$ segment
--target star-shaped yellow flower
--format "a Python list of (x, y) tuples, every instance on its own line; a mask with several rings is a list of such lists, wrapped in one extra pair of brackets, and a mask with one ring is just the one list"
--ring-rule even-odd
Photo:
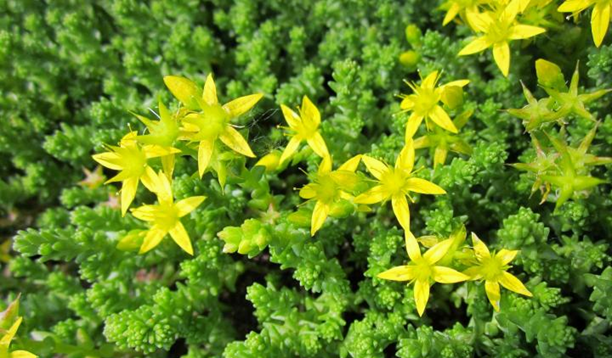
[[(159, 104), (159, 121), (154, 121), (146, 117), (133, 113), (140, 121), (146, 125), (149, 133), (145, 135), (141, 135), (135, 138), (137, 141), (144, 144), (154, 145), (158, 145), (164, 148), (172, 148), (179, 135), (179, 124), (176, 118), (169, 111), (160, 99)], [(167, 176), (171, 179), (175, 161), (175, 153), (161, 157), (162, 165)]]
[(581, 12), (594, 5), (591, 17), (591, 23), (592, 35), (594, 42), (597, 47), (600, 47), (607, 32), (610, 22), (610, 15), (612, 11), (612, 0), (567, 0), (556, 9), (560, 12), (570, 12), (578, 15)]
[[(433, 160), (434, 168), (441, 164), (445, 163), (449, 151), (469, 155), (472, 153), (472, 149), (460, 136), (443, 130), (436, 126), (432, 132), (428, 132), (424, 136), (414, 139), (414, 149), (429, 148), (434, 152)], [(453, 121), (453, 123), (457, 129), (461, 129), (467, 122), (467, 121), (474, 111), (469, 110), (456, 117)]]
[(413, 201), (409, 193), (412, 192), (426, 194), (445, 194), (444, 189), (426, 180), (414, 177), (412, 172), (415, 158), (415, 152), (413, 142), (411, 139), (401, 151), (397, 159), (394, 168), (374, 158), (365, 155), (361, 158), (368, 170), (376, 179), (379, 184), (356, 197), (354, 202), (358, 204), (372, 204), (385, 201), (391, 199), (394, 213), (402, 227), (407, 231), (410, 231), (410, 216), (408, 203), (406, 197)]
[(256, 157), (245, 139), (235, 128), (231, 121), (247, 112), (262, 98), (263, 94), (254, 94), (241, 97), (222, 105), (218, 101), (216, 87), (212, 75), (209, 74), (205, 83), (204, 89), (201, 97), (196, 84), (184, 77), (170, 76), (163, 77), (165, 84), (177, 99), (187, 108), (188, 112), (182, 119), (182, 138), (198, 143), (198, 170), (200, 177), (204, 174), (211, 160), (217, 140), (221, 140), (225, 145), (238, 153), (248, 157)]
[(510, 51), (509, 42), (513, 40), (518, 40), (530, 38), (545, 32), (546, 30), (540, 27), (520, 24), (516, 22), (516, 18), (521, 8), (521, 2), (518, 0), (513, 0), (500, 12), (485, 12), (471, 15), (470, 20), (472, 25), (476, 31), (484, 34), (472, 41), (459, 52), (458, 56), (463, 56), (481, 52), (491, 47), (493, 48), (493, 56), (496, 63), (504, 76), (508, 76), (510, 64)]
[[(405, 81), (408, 86), (413, 90), (413, 94), (407, 95), (402, 95), (403, 99), (400, 106), (403, 111), (412, 112), (408, 120), (406, 131), (406, 141), (411, 139), (424, 119), (431, 120), (437, 125), (444, 129), (453, 133), (457, 133), (458, 131), (445, 110), (439, 104), (440, 101), (445, 102), (449, 89), (455, 87), (462, 88), (468, 84), (470, 80), (458, 80), (436, 87), (436, 85), (440, 77), (440, 71), (434, 71), (427, 76), (422, 80), (420, 85), (411, 82)], [(429, 129), (429, 122), (426, 123)]]
[(138, 208), (132, 209), (132, 213), (136, 218), (150, 223), (151, 227), (147, 232), (139, 252), (141, 254), (145, 253), (156, 247), (167, 234), (186, 252), (193, 256), (193, 249), (188, 235), (180, 219), (194, 210), (205, 200), (205, 196), (196, 196), (184, 199), (174, 203), (170, 182), (165, 174), (161, 173), (154, 175), (152, 190), (157, 196), (158, 200), (158, 204), (154, 205), (145, 205)]
[(303, 96), (302, 105), (299, 111), (299, 115), (288, 107), (282, 104), (281, 107), (284, 117), (288, 125), (291, 138), (281, 156), (280, 160), (281, 166), (284, 161), (288, 159), (297, 151), (299, 146), (302, 141), (306, 141), (316, 154), (323, 158), (329, 155), (328, 149), (324, 140), (319, 132), (319, 128), (321, 120), (321, 115), (318, 109), (307, 96)]
[(324, 157), (312, 182), (303, 187), (298, 194), (303, 198), (316, 201), (312, 216), (311, 227), (311, 236), (314, 236), (317, 231), (321, 228), (333, 207), (339, 200), (353, 198), (348, 192), (352, 191), (358, 183), (358, 178), (355, 172), (362, 156), (360, 155), (353, 157), (343, 164), (336, 170), (332, 172), (332, 160), (329, 155)]
[(38, 356), (24, 350), (18, 350), (9, 352), (9, 348), (10, 344), (16, 333), (19, 327), (22, 322), (23, 317), (18, 317), (17, 319), (3, 336), (0, 340), (0, 357), (13, 358), (37, 358)]
[(447, 239), (436, 244), (428, 250), (422, 256), (416, 238), (407, 230), (405, 236), (407, 253), (411, 261), (406, 265), (394, 267), (376, 276), (379, 278), (396, 281), (407, 281), (414, 282), (414, 297), (418, 314), (422, 316), (429, 298), (431, 283), (455, 283), (467, 280), (470, 277), (449, 267), (436, 265), (446, 254), (451, 247), (454, 239)]
[(122, 181), (121, 196), (121, 205), (122, 215), (125, 215), (136, 194), (137, 188), (140, 181), (150, 190), (153, 188), (153, 177), (155, 173), (151, 167), (147, 163), (147, 159), (169, 155), (180, 151), (174, 148), (166, 148), (156, 145), (148, 145), (140, 146), (136, 140), (137, 133), (133, 131), (124, 136), (121, 141), (119, 147), (115, 146), (108, 146), (109, 152), (92, 155), (93, 159), (101, 165), (110, 169), (119, 171), (121, 172), (104, 183), (108, 183)]
[(501, 297), (500, 290), (500, 284), (507, 289), (526, 296), (531, 297), (532, 295), (517, 277), (505, 271), (511, 266), (507, 265), (518, 255), (518, 250), (512, 250), (502, 249), (494, 255), (492, 255), (485, 244), (478, 238), (476, 234), (472, 233), (473, 249), (478, 265), (469, 268), (463, 272), (469, 276), (471, 280), (485, 280), (485, 291), (490, 302), (496, 311), (500, 310), (499, 305)]

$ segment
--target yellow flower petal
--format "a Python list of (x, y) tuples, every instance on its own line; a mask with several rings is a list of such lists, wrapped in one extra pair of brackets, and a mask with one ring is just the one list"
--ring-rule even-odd
[(482, 278), (484, 276), (481, 272), (481, 266), (473, 266), (463, 271), (463, 274), (469, 277), (470, 280), (477, 280)]
[(434, 160), (433, 165), (434, 163), (434, 168), (439, 165), (443, 165), (445, 163), (448, 152), (449, 151), (445, 148), (440, 146), (435, 149), (434, 156)]
[(155, 178), (154, 186), (152, 191), (157, 195), (159, 201), (172, 201), (173, 199), (171, 184), (170, 179), (160, 171)]
[(475, 233), (472, 233), (472, 239), (474, 252), (476, 256), (476, 258), (480, 261), (484, 260), (483, 259), (491, 257), (489, 249), (487, 247), (482, 240), (479, 239)]
[(413, 112), (409, 118), (407, 122), (406, 128), (405, 139), (407, 141), (411, 139), (417, 131), (424, 117), (414, 112)]
[(491, 46), (491, 44), (488, 39), (484, 36), (476, 38), (472, 41), (461, 50), (458, 54), (458, 56), (464, 56), (473, 54), (481, 52), (485, 50), (489, 47)]
[(439, 126), (444, 129), (453, 133), (458, 133), (457, 129), (448, 115), (444, 109), (437, 104), (429, 114), (429, 118), (430, 118)]
[(485, 280), (485, 288), (486, 294), (490, 302), (494, 308), (495, 310), (499, 312), (500, 308), (499, 307), (501, 297), (499, 284), (495, 281), (491, 281), (487, 280), (486, 282)]
[(544, 33), (546, 30), (540, 27), (527, 25), (517, 24), (512, 27), (507, 37), (511, 40), (517, 40), (526, 39)]
[(282, 104), (281, 105), (281, 109), (284, 117), (287, 123), (290, 127), (291, 128), (295, 128), (301, 125), (301, 120), (298, 114), (288, 107)]
[(520, 294), (530, 297), (532, 297), (531, 293), (523, 284), (520, 280), (513, 275), (503, 270), (501, 277), (499, 279), (500, 284), (507, 289)]
[(162, 167), (164, 172), (167, 176), (172, 177), (174, 169), (175, 163), (175, 156), (176, 155), (173, 154), (164, 156), (161, 157)]
[(126, 213), (133, 200), (135, 197), (138, 185), (138, 178), (130, 177), (123, 181), (121, 192), (121, 206), (122, 216), (125, 216)]
[(411, 261), (417, 261), (422, 258), (420, 248), (417, 240), (414, 236), (411, 231), (405, 231), (405, 242), (407, 253)]
[(201, 178), (208, 167), (214, 150), (214, 141), (208, 140), (203, 140), (199, 142), (198, 151), (198, 170), (200, 178)]
[(396, 161), (395, 166), (396, 169), (401, 169), (407, 172), (407, 173), (411, 173), (414, 166), (415, 156), (414, 141), (413, 143), (413, 139), (407, 140), (405, 145), (402, 149)]
[(26, 351), (22, 350), (18, 350), (10, 353), (10, 358), (37, 358), (38, 356)]
[(328, 156), (324, 156), (320, 164), (319, 165), (317, 172), (318, 175), (321, 175), (332, 172), (332, 160), (330, 155), (326, 155)]
[(600, 47), (607, 32), (609, 26), (610, 20), (610, 13), (612, 5), (608, 2), (606, 3), (602, 2), (598, 2), (595, 6), (592, 13), (591, 20), (591, 26), (593, 39), (596, 47)]
[(147, 165), (143, 174), (140, 178), (140, 179), (143, 184), (149, 191), (154, 192), (157, 178), (157, 174), (155, 172), (151, 167), (148, 166)]
[(379, 160), (366, 155), (362, 156), (362, 160), (368, 170), (376, 179), (381, 180), (382, 176), (389, 170), (388, 166)]
[(577, 13), (582, 11), (589, 7), (593, 2), (593, 0), (568, 0), (558, 7), (557, 11), (560, 12), (575, 12)]
[(140, 246), (139, 254), (143, 254), (149, 251), (154, 248), (159, 244), (166, 234), (166, 231), (160, 229), (154, 226), (147, 233), (144, 239), (141, 248)]
[(466, 12), (466, 18), (469, 25), (474, 31), (486, 33), (495, 20), (491, 14), (491, 12), (480, 12), (476, 6), (469, 8)]
[(197, 208), (206, 198), (205, 196), (194, 196), (178, 201), (175, 205), (177, 212), (177, 216), (181, 217), (185, 216)]
[(496, 43), (493, 47), (493, 53), (494, 59), (499, 68), (504, 76), (507, 77), (509, 72), (510, 62), (510, 50), (509, 46), (507, 42), (502, 42), (500, 43)]
[(199, 109), (199, 105), (197, 99), (198, 95), (198, 91), (197, 86), (194, 82), (186, 78), (178, 76), (165, 76), (163, 80), (166, 85), (171, 92), (174, 96), (176, 98), (188, 108), (194, 110)]
[(261, 158), (255, 165), (256, 166), (262, 166), (266, 168), (266, 172), (272, 172), (276, 170), (280, 164), (280, 157), (281, 153), (279, 151), (275, 150), (274, 150)]
[(406, 231), (410, 231), (410, 215), (408, 203), (404, 194), (397, 194), (392, 197), (392, 205), (394, 213), (400, 224)]
[(8, 347), (13, 338), (17, 331), (21, 323), (22, 323), (23, 317), (18, 317), (17, 319), (3, 336), (0, 340), (0, 347), (4, 346)]
[(434, 281), (445, 284), (455, 283), (465, 281), (469, 279), (470, 277), (462, 273), (448, 267), (440, 266), (436, 266), (432, 268), (433, 273), (433, 277)]
[(502, 265), (506, 265), (508, 264), (515, 258), (519, 251), (517, 250), (513, 250), (501, 249), (495, 256), (495, 257), (499, 262)]
[(131, 210), (132, 215), (135, 217), (140, 220), (149, 222), (155, 220), (155, 216), (156, 208), (154, 205), (144, 205), (137, 208)]
[(252, 151), (249, 145), (242, 135), (235, 129), (231, 126), (226, 126), (224, 131), (220, 134), (219, 138), (226, 146), (239, 153), (245, 156), (250, 157), (255, 157), (255, 155)]
[(460, 87), (460, 88), (464, 87), (470, 83), (470, 81), (466, 79), (462, 79), (464, 80), (460, 80), (452, 81), (441, 86), (439, 88), (443, 90), (447, 88), (454, 87)]
[(292, 137), (288, 143), (281, 156), (280, 161), (281, 165), (283, 163), (293, 155), (297, 150), (301, 142), (301, 140), (295, 137)]
[(419, 193), (426, 194), (438, 195), (442, 194), (446, 194), (445, 190), (435, 184), (423, 179), (419, 178), (409, 178), (406, 182), (406, 186), (407, 190)]
[(317, 231), (321, 228), (325, 221), (329, 213), (330, 209), (329, 205), (325, 204), (321, 201), (317, 201), (314, 208), (311, 221), (311, 236), (314, 236)]
[(118, 153), (112, 152), (106, 152), (104, 153), (96, 154), (91, 157), (100, 164), (105, 167), (114, 170), (121, 170), (124, 168), (121, 164), (121, 158)]
[(320, 133), (316, 132), (311, 138), (307, 139), (307, 143), (318, 156), (323, 157), (328, 156), (329, 154), (328, 149), (324, 140)]
[(250, 95), (244, 96), (231, 101), (231, 102), (224, 104), (223, 107), (229, 114), (231, 118), (236, 118), (250, 110), (263, 96), (263, 94), (254, 94)]
[(355, 198), (354, 202), (358, 204), (372, 204), (384, 201), (388, 199), (389, 195), (383, 186), (379, 185), (370, 189), (364, 193), (361, 194)]
[(414, 95), (411, 95), (404, 97), (400, 104), (400, 108), (403, 110), (410, 110), (414, 107), (415, 103), (413, 99)]
[(521, 1), (525, 1), (523, 0), (511, 0), (510, 2), (502, 12), (500, 17), (500, 21), (503, 22), (507, 23), (511, 23), (513, 22), (520, 11), (521, 7)]
[(180, 150), (177, 149), (172, 147), (165, 147), (158, 145), (145, 145), (142, 149), (143, 153), (144, 153), (146, 158), (148, 159), (153, 158), (160, 157), (176, 153), (180, 153)]
[(184, 251), (193, 256), (193, 250), (191, 242), (187, 233), (182, 223), (178, 222), (169, 232), (171, 237)]
[(443, 258), (451, 247), (453, 243), (453, 239), (447, 239), (438, 243), (428, 250), (423, 254), (423, 258), (430, 264), (434, 264)]
[(445, 26), (451, 21), (455, 18), (461, 9), (461, 7), (458, 2), (453, 2), (450, 8), (448, 9), (446, 14), (443, 20), (443, 26)]
[(376, 276), (382, 279), (394, 281), (409, 281), (413, 279), (415, 275), (414, 271), (416, 266), (410, 266), (405, 265), (401, 266), (394, 267), (381, 273)]
[(340, 171), (344, 171), (355, 172), (363, 156), (364, 155), (358, 154), (345, 162), (337, 169)]
[(315, 188), (315, 184), (307, 184), (307, 185), (301, 188), (299, 192), (300, 197), (308, 200), (313, 198), (316, 197), (317, 193)]
[(433, 71), (421, 81), (421, 88), (425, 88), (432, 89), (434, 88), (439, 78), (439, 71)]
[(218, 103), (218, 99), (216, 90), (216, 86), (211, 73), (209, 73), (206, 80), (203, 93), (203, 99), (207, 104), (211, 106), (219, 104)]
[(302, 106), (300, 110), (301, 114), (302, 121), (305, 123), (313, 123), (315, 128), (318, 127), (321, 121), (321, 116), (319, 111), (315, 105), (311, 101), (307, 96), (304, 96), (302, 102)]
[(414, 297), (418, 314), (422, 316), (428, 301), (430, 292), (430, 285), (428, 281), (416, 280), (414, 287)]

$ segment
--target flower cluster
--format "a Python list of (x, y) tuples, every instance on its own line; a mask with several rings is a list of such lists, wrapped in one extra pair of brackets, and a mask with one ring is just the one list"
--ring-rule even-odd
[[(247, 112), (262, 98), (263, 94), (255, 94), (241, 97), (222, 105), (218, 102), (216, 84), (209, 74), (202, 91), (194, 82), (186, 78), (177, 76), (165, 76), (164, 81), (169, 89), (182, 106), (174, 113), (170, 112), (162, 102), (159, 103), (159, 120), (155, 121), (136, 114), (138, 119), (146, 125), (149, 134), (139, 135), (134, 130), (127, 134), (117, 146), (108, 146), (109, 152), (93, 155), (94, 160), (107, 168), (121, 171), (106, 183), (122, 181), (121, 196), (122, 215), (125, 215), (136, 194), (139, 182), (157, 196), (158, 205), (144, 205), (131, 211), (135, 217), (148, 223), (148, 229), (132, 231), (118, 243), (120, 248), (139, 248), (141, 254), (155, 248), (167, 234), (186, 252), (193, 256), (193, 249), (187, 232), (180, 219), (195, 210), (204, 200), (205, 196), (197, 196), (186, 198), (175, 203), (171, 185), (176, 155), (195, 155), (198, 163), (198, 173), (201, 178), (210, 167), (216, 172), (219, 182), (224, 185), (227, 173), (226, 162), (232, 158), (230, 151), (249, 157), (255, 157), (248, 143), (231, 122)], [(161, 169), (157, 174), (149, 162), (155, 158), (160, 158)]]

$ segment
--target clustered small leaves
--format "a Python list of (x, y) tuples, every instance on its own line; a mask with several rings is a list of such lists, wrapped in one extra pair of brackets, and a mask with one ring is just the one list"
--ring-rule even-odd
[(46, 2), (0, 1), (0, 11), (9, 15), (0, 22), (0, 67), (5, 75), (0, 84), (0, 153), (0, 257), (5, 312), (0, 315), (0, 357), (221, 357), (414, 358), (612, 356), (610, 297), (610, 246), (605, 233), (612, 231), (609, 165), (612, 161), (612, 123), (610, 115), (611, 47), (606, 39), (611, 0), (483, 0), (395, 1), (295, 0)]

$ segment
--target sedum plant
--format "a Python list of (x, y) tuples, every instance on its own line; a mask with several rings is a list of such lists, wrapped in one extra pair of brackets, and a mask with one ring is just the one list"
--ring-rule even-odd
[(0, 315), (0, 357), (28, 357), (339, 358), (428, 357), (608, 357), (612, 355), (610, 298), (611, 248), (606, 232), (612, 231), (609, 164), (611, 156), (610, 45), (606, 36), (607, 1), (495, 0), (426, 1), (260, 0), (42, 2), (7, 0), (0, 3), (0, 90), (0, 264), (2, 268)]

